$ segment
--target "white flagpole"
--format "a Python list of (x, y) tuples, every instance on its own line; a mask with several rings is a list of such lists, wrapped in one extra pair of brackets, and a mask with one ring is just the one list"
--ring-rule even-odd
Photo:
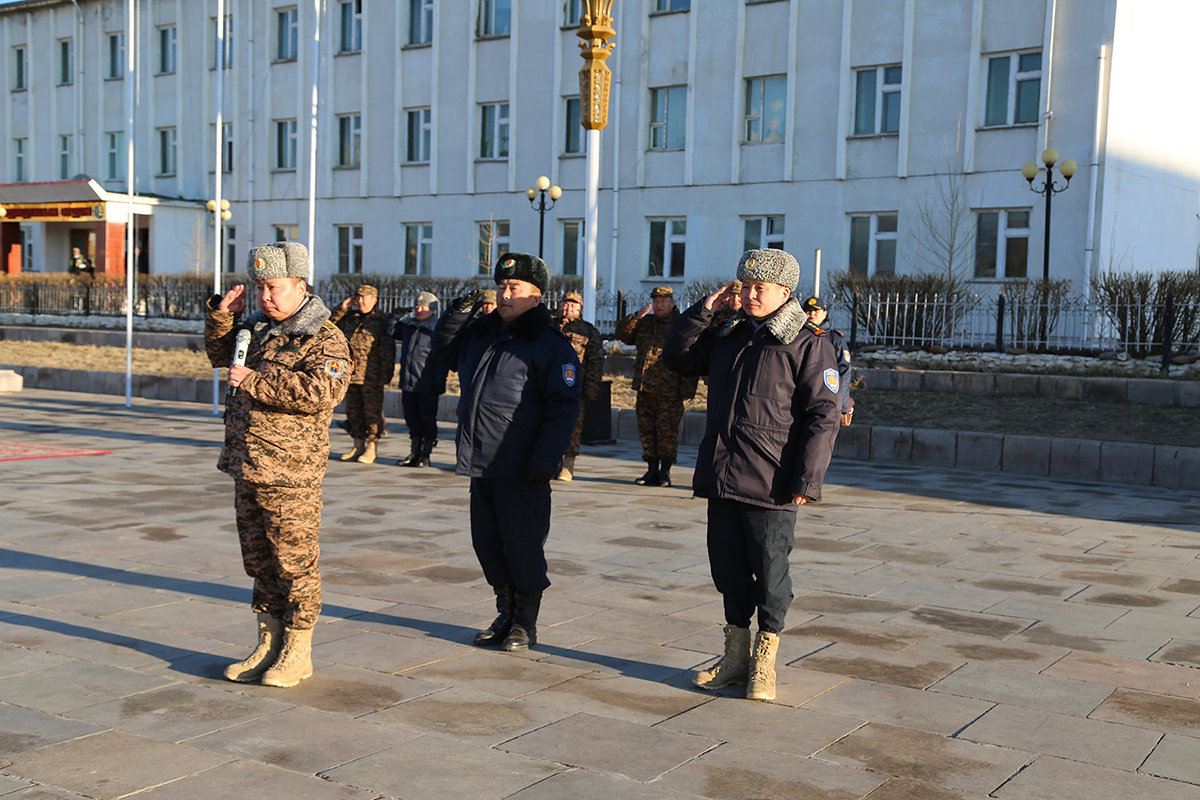
[[(214, 206), (213, 210), (215, 235), (214, 258), (214, 275), (213, 279), (214, 293), (218, 295), (222, 294), (222, 253), (223, 249), (222, 224), (223, 209), (222, 202), (223, 98), (223, 76), (225, 68), (225, 11), (224, 0), (217, 0), (217, 26), (216, 37), (217, 59), (215, 98), (216, 109), (215, 118), (215, 161)], [(213, 416), (220, 415), (219, 376), (219, 369), (213, 368)]]
[(134, 245), (135, 237), (135, 224), (133, 198), (134, 192), (134, 157), (135, 91), (137, 36), (135, 6), (136, 0), (126, 0), (127, 9), (127, 28), (126, 71), (127, 96), (126, 155), (127, 159), (126, 180), (127, 209), (126, 232), (126, 390), (125, 406), (132, 407), (132, 362), (133, 314), (135, 267)]
[(315, 291), (315, 237), (316, 215), (317, 157), (318, 99), (319, 64), (320, 54), (321, 0), (313, 0), (314, 19), (313, 28), (312, 78), (310, 124), (308, 227), (309, 273), (308, 283), (311, 291)]

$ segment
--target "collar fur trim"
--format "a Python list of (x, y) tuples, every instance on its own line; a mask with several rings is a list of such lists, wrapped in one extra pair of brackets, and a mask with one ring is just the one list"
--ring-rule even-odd
[(270, 318), (260, 311), (254, 313), (247, 320), (245, 326), (251, 328), (256, 335), (281, 336), (304, 335), (314, 335), (320, 331), (323, 324), (330, 318), (330, 313), (320, 298), (313, 294), (308, 294), (304, 303), (295, 313), (272, 328)]
[[(763, 323), (769, 332), (783, 344), (790, 344), (807, 325), (808, 319), (799, 302), (795, 297), (790, 297), (780, 309)], [(722, 325), (718, 332), (718, 337), (723, 338), (731, 334), (738, 325), (743, 322), (750, 322), (749, 316), (742, 310), (738, 310), (729, 320)]]

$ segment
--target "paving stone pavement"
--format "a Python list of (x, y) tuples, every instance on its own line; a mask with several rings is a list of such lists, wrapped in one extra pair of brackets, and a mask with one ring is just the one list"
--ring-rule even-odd
[[(707, 576), (704, 503), (689, 496), (694, 448), (683, 448), (672, 489), (632, 486), (642, 467), (632, 443), (583, 449), (576, 482), (555, 484), (548, 555), (554, 584), (545, 597), (539, 646), (524, 655), (474, 649), (470, 637), (495, 614), (467, 534), (467, 481), (452, 475), (452, 429), (444, 424), (433, 470), (395, 469), (406, 439), (398, 421), (377, 465), (331, 462), (326, 480), (322, 562), (326, 605), (314, 639), (315, 677), (287, 690), (225, 682), (221, 669), (247, 651), (256, 636), (234, 530), (231, 480), (215, 469), (222, 427), (209, 406), (138, 399), (131, 410), (109, 396), (35, 390), (0, 397), (0, 439), (113, 453), (0, 463), (0, 798), (218, 798), (667, 800), (693, 797), (918, 800), (981, 798), (1200, 798), (1200, 495), (1143, 486), (1126, 492), (1100, 484), (834, 460), (822, 503), (801, 509), (792, 561), (796, 596), (780, 648), (778, 700), (770, 705), (692, 689), (689, 676), (721, 650), (721, 603)], [(350, 442), (334, 430), (335, 455)]]

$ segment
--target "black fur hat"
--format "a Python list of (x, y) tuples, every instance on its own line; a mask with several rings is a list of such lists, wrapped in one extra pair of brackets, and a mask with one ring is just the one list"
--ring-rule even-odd
[(499, 257), (494, 272), (494, 279), (497, 284), (502, 280), (513, 279), (525, 281), (535, 286), (540, 293), (544, 293), (549, 283), (550, 277), (550, 270), (546, 263), (540, 258), (531, 254), (519, 253), (505, 253)]

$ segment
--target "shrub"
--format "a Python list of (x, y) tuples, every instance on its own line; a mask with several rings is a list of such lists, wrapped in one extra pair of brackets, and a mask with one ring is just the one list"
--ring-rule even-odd
[(1131, 355), (1138, 356), (1160, 355), (1167, 334), (1166, 307), (1168, 298), (1173, 298), (1174, 316), (1170, 331), (1170, 338), (1174, 345), (1195, 345), (1200, 338), (1200, 273), (1175, 271), (1158, 273), (1134, 272), (1108, 272), (1094, 275), (1091, 286), (1093, 297)]
[(1008, 335), (1016, 346), (1042, 351), (1046, 351), (1059, 323), (1061, 314), (1070, 294), (1071, 280), (1015, 278), (1004, 281), (1001, 288), (1005, 297), (1009, 329)]
[(961, 322), (979, 302), (978, 296), (968, 293), (965, 282), (953, 274), (940, 273), (888, 274), (865, 275), (844, 271), (832, 272), (829, 279), (830, 295), (826, 300), (850, 310), (858, 296), (858, 324), (873, 343), (909, 345), (921, 347), (952, 340)]

